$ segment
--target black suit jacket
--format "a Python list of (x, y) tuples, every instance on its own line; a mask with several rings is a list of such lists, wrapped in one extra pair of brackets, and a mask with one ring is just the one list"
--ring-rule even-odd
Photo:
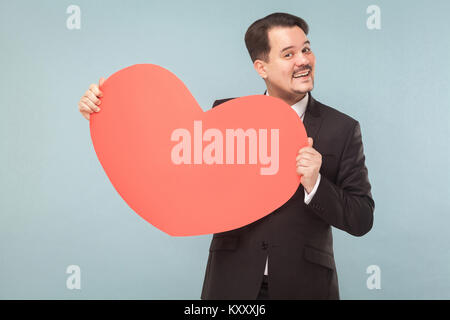
[[(203, 299), (255, 299), (260, 289), (265, 267), (267, 254), (269, 258), (268, 271), (269, 294), (271, 299), (339, 299), (339, 288), (333, 250), (332, 225), (355, 236), (362, 236), (372, 229), (374, 206), (365, 160), (360, 125), (356, 120), (316, 100), (310, 95), (304, 119), (304, 123), (308, 136), (313, 138), (313, 147), (322, 155), (321, 180), (315, 195), (307, 206), (304, 202), (304, 189), (301, 184), (295, 194), (282, 206), (270, 214), (246, 226), (230, 231), (214, 234), (211, 242), (201, 297)], [(214, 107), (230, 99), (214, 101)]]

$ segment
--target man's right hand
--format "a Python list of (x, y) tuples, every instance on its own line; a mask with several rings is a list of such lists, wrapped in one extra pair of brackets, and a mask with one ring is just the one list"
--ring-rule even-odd
[(99, 84), (91, 84), (89, 88), (80, 99), (78, 106), (79, 110), (83, 117), (85, 117), (88, 121), (90, 118), (90, 113), (97, 112), (101, 110), (98, 106), (99, 106), (101, 102), (100, 98), (104, 95), (103, 94), (98, 87), (102, 86), (105, 80), (104, 78), (100, 78)]

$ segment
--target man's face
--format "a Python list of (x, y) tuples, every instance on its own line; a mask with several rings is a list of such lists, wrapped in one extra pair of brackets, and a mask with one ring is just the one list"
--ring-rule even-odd
[(310, 44), (303, 30), (297, 26), (293, 27), (275, 27), (269, 30), (268, 37), (271, 50), (270, 50), (268, 62), (264, 62), (264, 67), (269, 94), (288, 100), (297, 101), (314, 88), (315, 57), (311, 49)]

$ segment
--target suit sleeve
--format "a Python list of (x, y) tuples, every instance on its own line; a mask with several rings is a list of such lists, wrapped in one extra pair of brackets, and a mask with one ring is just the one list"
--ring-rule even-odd
[(365, 165), (365, 159), (360, 126), (357, 121), (347, 140), (343, 151), (335, 184), (323, 175), (321, 175), (321, 179), (315, 195), (307, 207), (313, 211), (326, 222), (335, 227), (355, 236), (362, 236), (371, 230), (373, 223), (373, 214), (375, 206), (371, 193), (371, 186), (368, 177), (368, 171)]

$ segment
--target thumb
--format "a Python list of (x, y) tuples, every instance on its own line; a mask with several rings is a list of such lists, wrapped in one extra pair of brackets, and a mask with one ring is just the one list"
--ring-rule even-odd
[(308, 146), (311, 147), (313, 146), (313, 138), (309, 137), (308, 138)]
[(100, 87), (104, 84), (105, 80), (102, 76), (99, 81), (99, 87)]

